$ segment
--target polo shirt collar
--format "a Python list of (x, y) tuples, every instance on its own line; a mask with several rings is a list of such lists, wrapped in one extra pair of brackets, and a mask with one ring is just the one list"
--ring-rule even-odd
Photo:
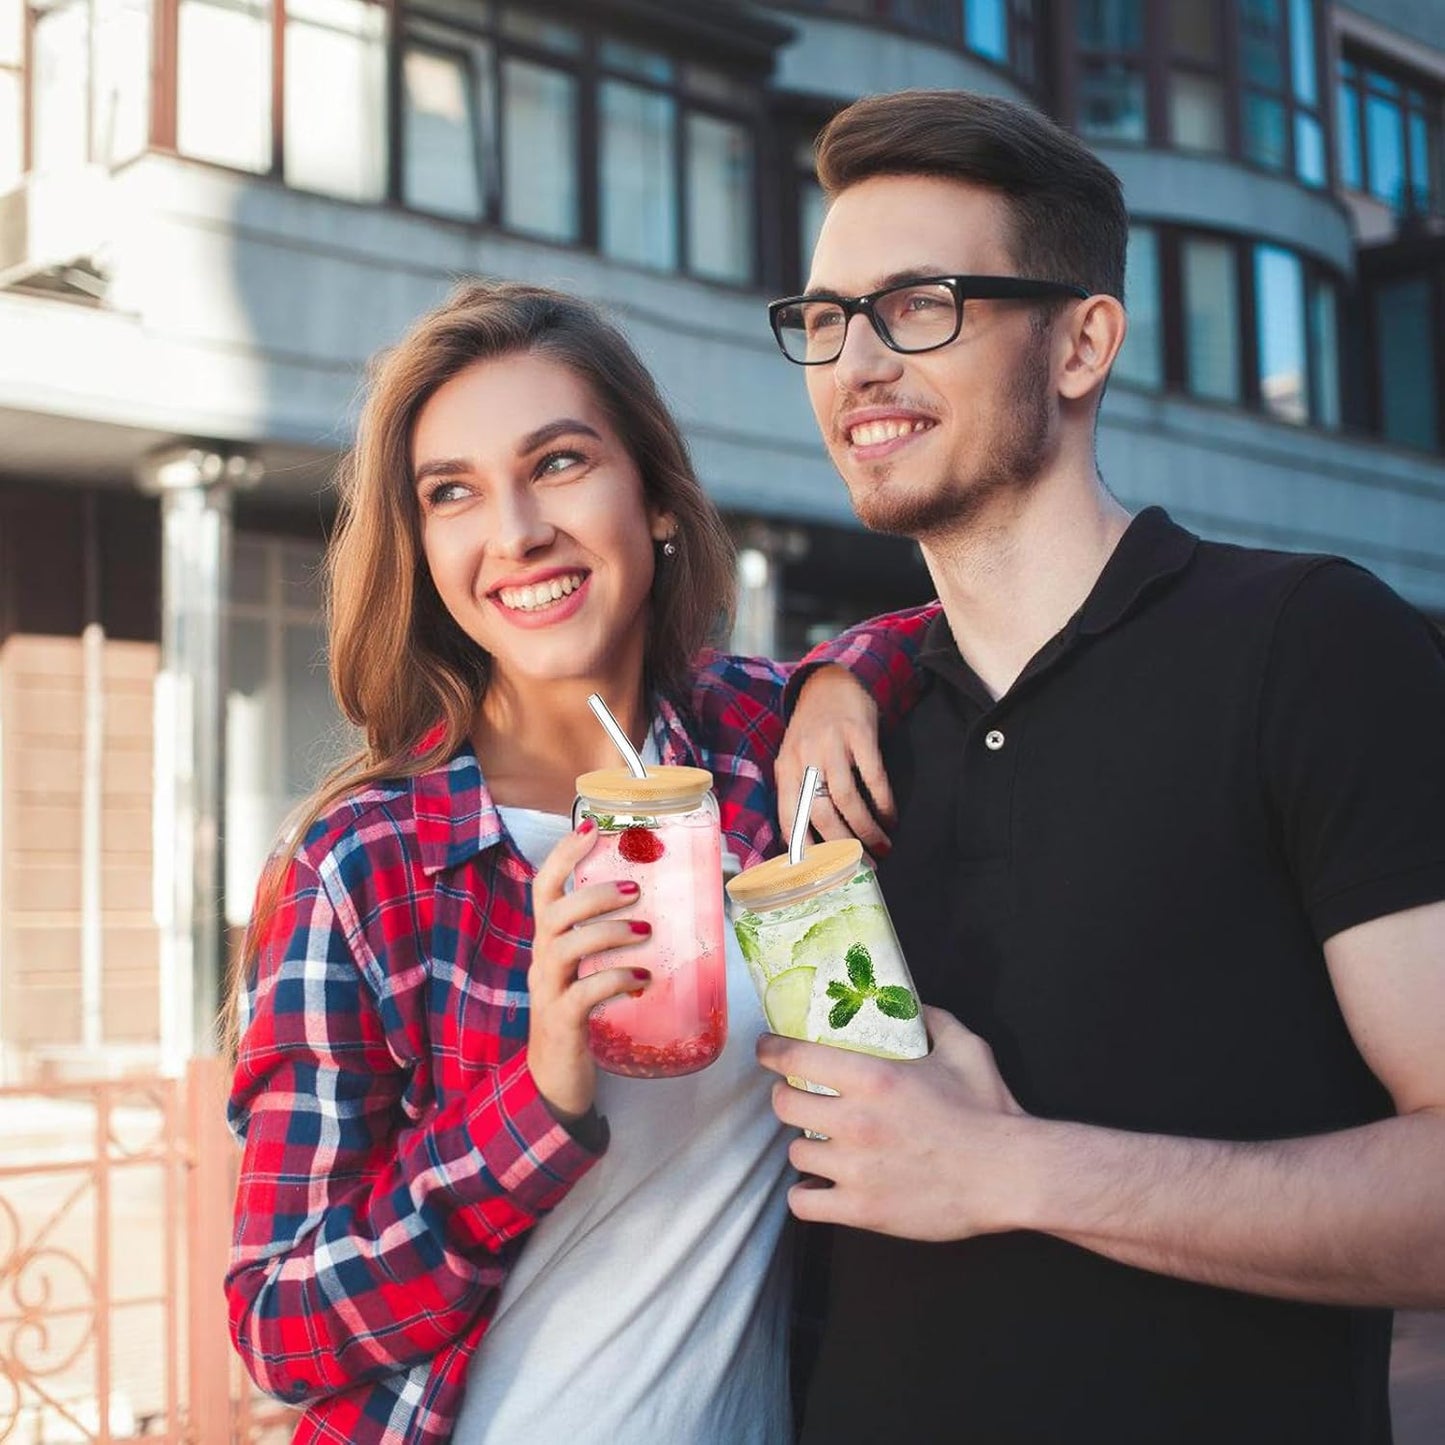
[[(1174, 522), (1162, 507), (1151, 506), (1133, 517), (1081, 607), (1025, 668), (1018, 681), (1031, 677), (1063, 653), (1077, 636), (1102, 634), (1121, 622), (1156, 588), (1182, 572), (1194, 555), (1199, 538)], [(945, 613), (941, 609), (927, 628), (918, 661), (972, 692), (977, 690), (990, 706), (991, 701), (957, 646)]]
[[(418, 850), (423, 871), (428, 877), (455, 868), (503, 840), (504, 831), (500, 813), (487, 787), (473, 746), (468, 739), (452, 757), (411, 778), (411, 789)], [(664, 697), (655, 700), (652, 731), (663, 764), (708, 767), (699, 754), (676, 707)], [(443, 730), (439, 724), (422, 737), (416, 751), (424, 752), (441, 738)]]

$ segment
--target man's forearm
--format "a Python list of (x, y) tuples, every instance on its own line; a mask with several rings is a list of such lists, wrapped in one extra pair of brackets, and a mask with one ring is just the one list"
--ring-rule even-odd
[(1025, 1129), (1021, 1227), (1042, 1230), (1128, 1264), (1185, 1279), (1272, 1296), (1327, 1303), (1433, 1308), (1445, 1306), (1445, 1114), (1424, 1110), (1351, 1130), (1285, 1141), (1235, 1143), (1156, 1136), (1035, 1119)]

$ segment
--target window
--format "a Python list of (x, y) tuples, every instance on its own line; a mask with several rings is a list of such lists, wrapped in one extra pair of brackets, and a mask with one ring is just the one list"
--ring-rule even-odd
[(1131, 227), (1128, 258), (1130, 330), (1118, 363), (1120, 377), (1137, 385), (1177, 390), (1201, 399), (1252, 408), (1291, 424), (1337, 428), (1341, 422), (1339, 289), (1337, 278), (1318, 262), (1274, 244), (1159, 225)]
[(185, 155), (263, 174), (272, 168), (273, 140), (271, 132), (272, 12), (270, 0), (179, 0), (178, 40), (177, 146)]
[(982, 56), (1000, 63), (1007, 63), (1009, 59), (1008, 8), (1005, 0), (967, 0), (965, 7), (965, 43), (969, 49)]
[(25, 6), (22, 0), (0, 0), (0, 195), (10, 189), (21, 176), (23, 165), (22, 153), (24, 89), (21, 67), (24, 59)]
[(1158, 389), (1163, 383), (1163, 368), (1158, 235), (1152, 227), (1136, 225), (1130, 227), (1126, 264), (1128, 327), (1125, 341), (1114, 367), (1114, 374), (1123, 381), (1151, 389)]
[(818, 7), (860, 19), (878, 19), (934, 39), (962, 45), (978, 56), (1009, 68), (1025, 83), (1032, 84), (1036, 76), (1035, 0), (810, 0)]
[(601, 242), (603, 251), (619, 259), (668, 269), (677, 266), (677, 217), (675, 133), (675, 108), (672, 96), (605, 79), (600, 87), (599, 118), (601, 159), (600, 194), (602, 209)]
[(1235, 248), (1231, 242), (1191, 237), (1184, 239), (1181, 249), (1182, 302), (1185, 344), (1185, 387), (1194, 396), (1229, 402), (1241, 401), (1239, 294)]
[(489, 7), (457, 0), (424, 0), (425, 8), (408, 10), (402, 81), (404, 112), (401, 195), (405, 204), (456, 218), (495, 223), (531, 236), (594, 248), (622, 262), (734, 284), (752, 284), (756, 268), (756, 127), (760, 98), (758, 82), (618, 36), (535, 15), (519, 6)]
[(1433, 319), (1436, 314), (1431, 279), (1420, 276), (1379, 283), (1374, 296), (1375, 348), (1381, 434), (1389, 441), (1430, 450), (1438, 450), (1441, 440), (1439, 425), (1441, 357), (1434, 333)]
[[(279, 171), (289, 185), (351, 200), (368, 201), (384, 198), (387, 184), (387, 8), (377, 0), (178, 0), (176, 143), (182, 154), (261, 174)], [(284, 128), (279, 136), (272, 133), (273, 98), (280, 84)], [(281, 24), (281, 57), (277, 57), (273, 26)]]
[(753, 174), (751, 137), (743, 126), (695, 112), (687, 117), (689, 246), (688, 269), (699, 275), (724, 281), (745, 282), (751, 279), (753, 250), (752, 221)]
[(524, 233), (565, 242), (576, 241), (580, 234), (580, 206), (578, 182), (577, 80), (567, 72), (518, 58), (507, 60), (503, 66), (502, 159), (502, 219), (505, 224)]
[(1244, 150), (1246, 158), (1270, 169), (1291, 171), (1308, 185), (1324, 186), (1327, 175), (1318, 75), (1318, 56), (1314, 0), (1239, 0), (1239, 55), (1243, 89), (1242, 106)]
[(484, 214), (486, 194), (478, 142), (478, 88), (469, 53), (411, 45), (405, 51), (402, 68), (403, 122), (403, 198), (408, 206), (465, 219), (478, 219)]
[(32, 168), (40, 173), (83, 164), (88, 160), (87, 124), (89, 76), (89, 8), (87, 0), (61, 0), (36, 12), (32, 34)]
[(226, 710), (225, 889), (227, 922), (238, 926), (246, 921), (261, 868), (283, 818), (314, 788), (326, 771), (352, 748), (353, 741), (332, 700), (325, 663), (325, 639), (320, 617), (319, 574), (322, 549), (309, 541), (242, 535), (235, 543), (228, 625), (230, 663)]
[[(46, 0), (33, 8), (31, 109), (33, 168), (43, 172), (89, 163), (114, 166), (140, 153), (147, 143), (149, 116), (150, 18), (147, 0)], [(10, 32), (13, 17), (24, 18), (16, 0), (0, 0), (0, 191), (20, 175), (21, 48), (21, 37)], [(14, 129), (4, 122), (13, 118)]]
[(1064, 50), (1065, 94), (1072, 92), (1076, 127), (1089, 138), (1120, 141), (1147, 141), (1205, 153), (1233, 154), (1273, 170), (1284, 171), (1313, 186), (1325, 186), (1328, 172), (1320, 81), (1317, 0), (1236, 0), (1230, 6), (1191, 0), (1074, 0), (1075, 45)]
[(1348, 188), (1365, 191), (1401, 214), (1442, 211), (1442, 90), (1366, 56), (1349, 54), (1341, 59), (1338, 88), (1339, 143), (1342, 181)]
[(1255, 246), (1256, 343), (1258, 362), (1258, 386), (1263, 409), (1283, 420), (1301, 424), (1309, 419), (1309, 400), (1305, 358), (1307, 348), (1304, 267), (1298, 255), (1273, 245)]
[(386, 9), (371, 0), (284, 0), (286, 15), (284, 81), (285, 110), (284, 175), (287, 184), (356, 201), (379, 200), (385, 195), (387, 178)]
[(1337, 291), (1334, 283), (1320, 274), (1309, 279), (1308, 354), (1312, 360), (1310, 368), (1310, 414), (1318, 424), (1332, 429), (1341, 426), (1341, 413)]
[(1082, 55), (1080, 77), (1080, 127), (1085, 135), (1099, 139), (1144, 140), (1147, 134), (1144, 55), (1144, 0), (1079, 0), (1077, 11), (1077, 39)]

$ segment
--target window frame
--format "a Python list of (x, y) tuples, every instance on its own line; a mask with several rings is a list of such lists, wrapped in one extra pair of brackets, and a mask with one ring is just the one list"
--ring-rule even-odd
[[(1343, 40), (1331, 84), (1337, 96), (1347, 90), (1353, 101), (1353, 139), (1359, 158), (1360, 186), (1347, 186), (1341, 174), (1340, 187), (1385, 205), (1397, 216), (1445, 215), (1445, 83), (1347, 37)], [(1399, 205), (1372, 190), (1369, 146), (1368, 102), (1372, 95), (1392, 103), (1401, 118), (1400, 158), (1405, 202)], [(1418, 115), (1427, 126), (1427, 145), (1433, 153), (1427, 160), (1427, 204), (1422, 208), (1414, 204), (1418, 191), (1410, 133), (1410, 120)], [(1372, 75), (1393, 83), (1400, 93), (1394, 96), (1370, 89), (1368, 77)], [(1344, 108), (1339, 106), (1336, 118), (1337, 131), (1348, 123)], [(1413, 104), (1417, 95), (1424, 104)], [(1337, 133), (1336, 145), (1343, 140)]]
[[(767, 273), (762, 220), (766, 157), (766, 96), (759, 77), (699, 52), (697, 47), (602, 20), (571, 18), (564, 22), (580, 36), (577, 50), (571, 54), (508, 31), (501, 4), (490, 17), (468, 23), (419, 3), (402, 14), (394, 44), (399, 56), (415, 44), (441, 50), (445, 31), (463, 33), (490, 46), (493, 66), (490, 132), (496, 153), (487, 161), (487, 134), (474, 135), (473, 144), (485, 177), (489, 164), (496, 180), (480, 219), (474, 222), (407, 204), (404, 197), (405, 116), (398, 106), (393, 139), (395, 181), (392, 198), (399, 207), (458, 224), (493, 228), (531, 240), (592, 251), (616, 264), (732, 289), (756, 290)], [(602, 86), (609, 81), (668, 98), (672, 104), (673, 265), (658, 266), (608, 255), (602, 244)], [(576, 233), (570, 240), (550, 238), (508, 226), (504, 212), (506, 189), (507, 63), (513, 59), (566, 74), (576, 88), (575, 144), (578, 209)], [(698, 115), (741, 128), (751, 147), (749, 252), (746, 276), (730, 280), (692, 267), (690, 227), (688, 117)], [(606, 60), (603, 50), (611, 40), (666, 56), (672, 72), (666, 80)], [(739, 94), (733, 103), (698, 89), (689, 78), (696, 67), (719, 77)], [(412, 31), (415, 20), (424, 23), (424, 36)]]
[[(1345, 374), (1350, 295), (1344, 278), (1316, 258), (1271, 236), (1175, 223), (1151, 217), (1133, 217), (1133, 223), (1152, 230), (1156, 236), (1161, 379), (1157, 389), (1119, 376), (1120, 384), (1145, 394), (1177, 397), (1201, 405), (1229, 408), (1290, 426), (1331, 434), (1343, 431), (1352, 423), (1344, 411), (1348, 389)], [(1235, 362), (1239, 377), (1239, 399), (1235, 402), (1197, 394), (1189, 388), (1187, 321), (1183, 280), (1185, 243), (1193, 239), (1227, 246), (1238, 330)], [(1305, 375), (1302, 382), (1307, 416), (1302, 422), (1292, 422), (1265, 407), (1260, 374), (1259, 304), (1256, 282), (1256, 250), (1265, 246), (1291, 253), (1302, 266)], [(1322, 393), (1310, 308), (1321, 286), (1333, 289), (1336, 339), (1334, 387), (1337, 419), (1333, 424), (1323, 418)]]
[[(1316, 192), (1327, 192), (1336, 184), (1336, 151), (1331, 98), (1334, 76), (1329, 63), (1327, 16), (1319, 0), (1306, 0), (1311, 6), (1315, 100), (1309, 103), (1294, 92), (1293, 15), (1290, 0), (1279, 0), (1281, 21), (1278, 42), (1282, 90), (1272, 91), (1244, 78), (1242, 56), (1241, 0), (1227, 0), (1217, 8), (1216, 28), (1217, 60), (1213, 63), (1174, 52), (1168, 7), (1151, 3), (1143, 5), (1140, 47), (1135, 51), (1117, 48), (1085, 49), (1079, 39), (1079, 0), (1059, 0), (1052, 25), (1059, 50), (1058, 115), (1076, 128), (1086, 143), (1162, 149), (1190, 155), (1216, 155), (1268, 175), (1281, 177)], [(1082, 79), (1086, 62), (1111, 61), (1144, 76), (1144, 135), (1136, 140), (1092, 134), (1082, 125)], [(1219, 81), (1223, 95), (1223, 145), (1218, 151), (1177, 145), (1172, 138), (1171, 111), (1173, 76), (1179, 72)], [(1245, 105), (1252, 94), (1280, 102), (1284, 110), (1284, 164), (1277, 168), (1248, 156)], [(1318, 183), (1300, 175), (1296, 137), (1298, 117), (1305, 116), (1319, 128), (1324, 174)]]

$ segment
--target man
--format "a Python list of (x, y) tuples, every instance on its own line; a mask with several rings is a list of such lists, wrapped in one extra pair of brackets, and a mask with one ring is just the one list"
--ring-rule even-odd
[[(880, 877), (928, 1014), (933, 1054), (902, 1064), (765, 1035), (758, 1052), (768, 1069), (833, 1087), (837, 1098), (774, 1085), (779, 1118), (827, 1137), (794, 1141), (796, 1216), (834, 1224), (830, 1312), (807, 1405), (805, 1445), (857, 1442), (1230, 1442), (1387, 1442), (1390, 1306), (1445, 1306), (1445, 655), (1433, 629), (1378, 581), (1346, 562), (1202, 543), (1155, 508), (1131, 518), (1105, 488), (1093, 458), (1096, 414), (1121, 339), (1126, 217), (1117, 178), (1074, 138), (1025, 108), (964, 93), (910, 93), (858, 101), (820, 139), (819, 173), (830, 200), (806, 296), (773, 305), (777, 339), (804, 373), (821, 433), (864, 524), (919, 541), (942, 603), (919, 667), (920, 700), (885, 749), (900, 816)], [(857, 806), (851, 770), (810, 754), (806, 694), (779, 775), (785, 799), (804, 761), (821, 761), (835, 802)]]

